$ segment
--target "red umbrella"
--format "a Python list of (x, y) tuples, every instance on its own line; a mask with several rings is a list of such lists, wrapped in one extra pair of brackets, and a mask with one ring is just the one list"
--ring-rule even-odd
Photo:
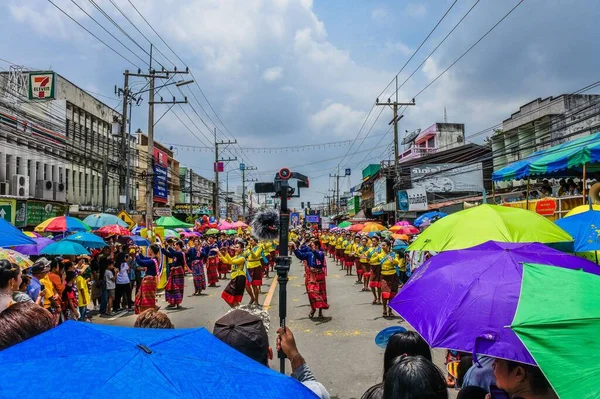
[(413, 226), (409, 225), (410, 226), (403, 226), (401, 230), (400, 230), (396, 232), (400, 234), (411, 235), (415, 235), (420, 233), (420, 230), (417, 228)]
[(122, 236), (131, 236), (132, 234), (127, 228), (114, 224), (112, 225), (107, 225), (102, 227), (96, 231), (97, 234), (103, 236), (109, 236), (113, 235)]
[(360, 232), (364, 228), (364, 224), (353, 224), (346, 229), (353, 232)]

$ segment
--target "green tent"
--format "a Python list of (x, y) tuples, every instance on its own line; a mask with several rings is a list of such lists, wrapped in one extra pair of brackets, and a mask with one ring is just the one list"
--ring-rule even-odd
[(176, 218), (172, 216), (168, 216), (170, 217), (161, 217), (155, 221), (155, 224), (160, 227), (163, 227), (167, 229), (182, 228), (189, 228), (194, 226), (193, 224), (187, 223)]

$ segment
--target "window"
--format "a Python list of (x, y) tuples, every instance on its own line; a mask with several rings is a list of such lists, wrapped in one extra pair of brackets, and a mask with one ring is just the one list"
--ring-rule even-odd
[(435, 137), (430, 137), (427, 141), (427, 147), (431, 148), (435, 148)]

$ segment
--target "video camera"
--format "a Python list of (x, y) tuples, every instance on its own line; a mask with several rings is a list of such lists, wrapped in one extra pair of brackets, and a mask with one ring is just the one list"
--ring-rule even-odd
[[(273, 183), (255, 183), (255, 193), (259, 194), (274, 193), (276, 197), (282, 197), (285, 189), (286, 198), (299, 197), (301, 188), (309, 188), (309, 178), (306, 176), (297, 172), (291, 172), (289, 168), (283, 168), (276, 173)], [(296, 189), (289, 185), (289, 179), (297, 179), (297, 194), (296, 194)]]

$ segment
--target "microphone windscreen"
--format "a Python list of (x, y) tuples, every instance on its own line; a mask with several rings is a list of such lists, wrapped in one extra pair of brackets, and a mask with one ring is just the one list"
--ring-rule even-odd
[(252, 233), (257, 239), (262, 240), (275, 240), (279, 238), (279, 214), (276, 210), (270, 209), (257, 213), (254, 217), (251, 223)]

